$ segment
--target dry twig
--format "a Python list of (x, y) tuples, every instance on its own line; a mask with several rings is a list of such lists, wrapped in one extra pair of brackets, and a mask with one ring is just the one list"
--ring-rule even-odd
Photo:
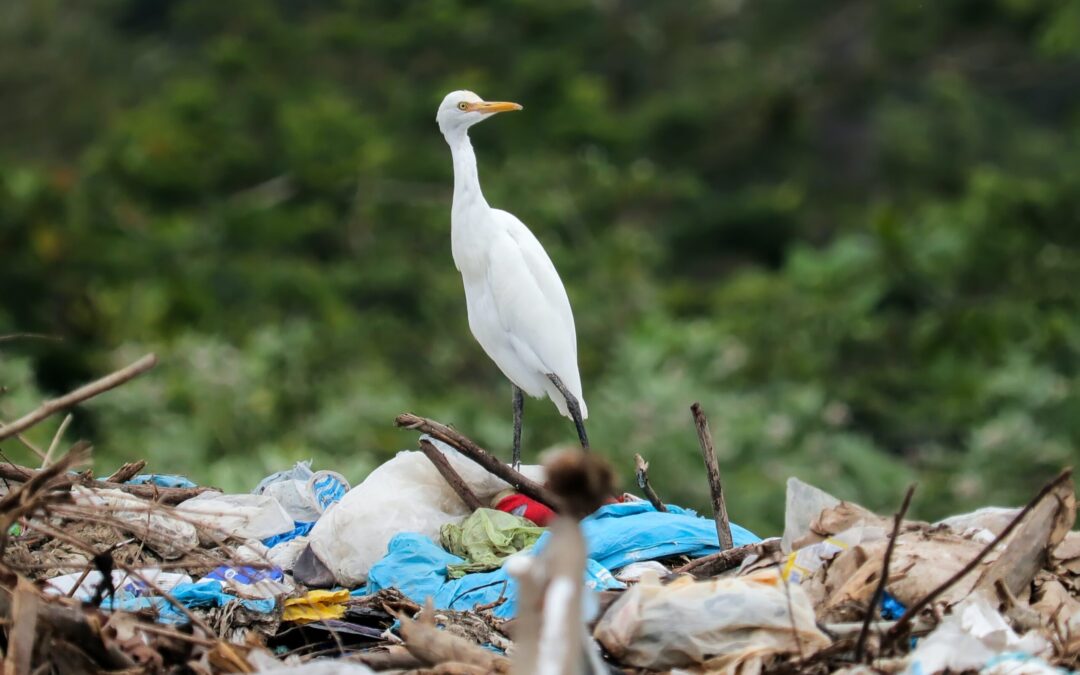
[(0, 426), (0, 441), (23, 431), (54, 414), (120, 385), (153, 367), (157, 362), (157, 357), (153, 354), (148, 354), (134, 363), (73, 391), (59, 398), (44, 402), (41, 406), (9, 424)]
[(721, 550), (726, 550), (733, 547), (733, 542), (716, 453), (707, 419), (699, 403), (695, 402), (691, 405), (691, 410), (696, 426), (702, 454), (707, 471), (718, 538)]
[(494, 475), (500, 478), (525, 495), (557, 510), (557, 500), (554, 494), (544, 486), (528, 478), (496, 458), (464, 435), (435, 421), (408, 413), (403, 413), (394, 420), (397, 427), (419, 430), (450, 445)]
[(421, 439), (419, 443), (420, 449), (428, 458), (462, 501), (471, 511), (482, 507), (482, 503), (451, 465), (444, 455), (436, 446), (426, 439)]
[(42, 468), (48, 466), (54, 453), (59, 445), (61, 438), (72, 421), (73, 417), (69, 412), (62, 421), (57, 430), (46, 452), (42, 462)]
[(775, 537), (758, 542), (728, 549), (696, 559), (674, 570), (674, 574), (681, 574), (688, 573), (700, 578), (714, 576), (741, 565), (745, 559), (753, 555), (760, 556), (770, 555), (780, 550), (781, 540)]
[[(113, 482), (107, 479), (103, 481), (95, 480), (83, 475), (66, 475), (61, 478), (69, 486), (79, 484), (95, 488), (117, 489), (141, 498), (166, 504), (177, 504), (204, 492), (217, 491), (215, 488), (202, 486), (193, 488), (163, 487), (151, 484), (130, 484)], [(47, 469), (36, 470), (11, 463), (0, 463), (0, 479), (22, 482), (27, 482)]]
[(653, 505), (656, 510), (660, 512), (667, 512), (667, 509), (653, 488), (651, 484), (647, 473), (649, 465), (640, 454), (635, 454), (635, 460), (637, 484), (644, 493), (649, 502)]
[(893, 530), (885, 551), (879, 581), (871, 598), (855, 647), (855, 662), (862, 662), (867, 638), (874, 613), (884, 594), (888, 580), (890, 562), (903, 520), (909, 508), (916, 487), (913, 483), (907, 490), (901, 506), (894, 518)]

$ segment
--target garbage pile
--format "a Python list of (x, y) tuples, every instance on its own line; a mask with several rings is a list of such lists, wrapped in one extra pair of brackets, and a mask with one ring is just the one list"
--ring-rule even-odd
[[(929, 524), (876, 514), (794, 479), (789, 480), (784, 533), (765, 540), (731, 523), (732, 548), (720, 551), (715, 522), (672, 504), (657, 505), (629, 494), (614, 497), (600, 478), (595, 503), (573, 518), (564, 507), (591, 480), (581, 458), (575, 467), (522, 466), (521, 475), (548, 489), (560, 483), (547, 504), (528, 496), (435, 436), (423, 434), (420, 451), (402, 451), (353, 488), (344, 476), (303, 463), (262, 479), (249, 494), (224, 494), (179, 477), (142, 473), (143, 463), (128, 465), (104, 480), (73, 472), (79, 451), (42, 470), (4, 465), (0, 521), (4, 529), (0, 608), (6, 626), (5, 663), (22, 672), (368, 673), (373, 672), (612, 672), (745, 673), (770, 672), (1055, 673), (1076, 667), (1080, 651), (1080, 532), (1072, 531), (1077, 506), (1069, 472), (1049, 484), (1026, 508), (988, 508)], [(445, 463), (431, 461), (432, 448)]]
[[(646, 498), (615, 492), (611, 468), (597, 455), (567, 451), (535, 466), (510, 467), (455, 430), (415, 415), (399, 415), (397, 426), (420, 432), (418, 451), (402, 451), (354, 486), (342, 474), (301, 463), (264, 478), (245, 494), (226, 494), (179, 476), (146, 473), (145, 462), (128, 463), (103, 479), (78, 469), (88, 461), (88, 445), (80, 442), (56, 460), (44, 452), (40, 469), (0, 463), (0, 645), (5, 673), (265, 673), (307, 675), (386, 672), (462, 674), (737, 673), (1062, 673), (1080, 665), (1080, 532), (1073, 531), (1077, 505), (1070, 469), (1051, 481), (1023, 508), (990, 507), (934, 523), (905, 520), (914, 487), (893, 516), (881, 516), (793, 478), (789, 480), (783, 536), (764, 539), (728, 521), (719, 470), (705, 415), (695, 403), (693, 410), (713, 501), (712, 520), (661, 499), (648, 481), (646, 461), (636, 457), (637, 478)], [(0, 427), (0, 441), (151, 368), (151, 355)]]

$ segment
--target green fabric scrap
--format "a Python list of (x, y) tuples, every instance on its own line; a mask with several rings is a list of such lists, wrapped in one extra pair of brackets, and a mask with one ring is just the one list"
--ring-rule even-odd
[(442, 546), (451, 553), (463, 558), (468, 562), (447, 566), (448, 578), (456, 579), (470, 573), (487, 571), (499, 568), (504, 560), (512, 554), (530, 547), (538, 540), (545, 530), (524, 518), (498, 510), (482, 508), (477, 510), (460, 523), (443, 525), (440, 532)]

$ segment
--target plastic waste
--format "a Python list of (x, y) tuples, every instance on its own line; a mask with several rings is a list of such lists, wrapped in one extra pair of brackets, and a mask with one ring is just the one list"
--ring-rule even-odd
[(171, 515), (165, 510), (150, 506), (143, 500), (116, 489), (90, 488), (76, 485), (71, 489), (75, 503), (104, 507), (112, 518), (123, 523), (125, 529), (165, 559), (177, 558), (198, 547), (199, 539), (196, 527), (192, 524)]
[[(624, 587), (610, 572), (636, 562), (683, 554), (700, 557), (719, 550), (714, 522), (698, 517), (691, 511), (670, 504), (668, 513), (657, 512), (647, 501), (605, 505), (580, 523), (589, 554), (585, 575), (586, 586), (592, 589), (605, 590)], [(371, 594), (383, 588), (395, 587), (413, 600), (421, 603), (431, 595), (437, 608), (467, 610), (481, 604), (491, 604), (504, 596), (508, 601), (492, 610), (497, 617), (508, 618), (514, 616), (517, 582), (508, 575), (507, 567), (520, 556), (536, 556), (543, 550), (551, 535), (545, 532), (530, 549), (510, 556), (499, 570), (470, 574), (455, 580), (447, 580), (447, 568), (466, 561), (437, 546), (428, 537), (415, 533), (403, 533), (391, 539), (386, 556), (369, 570), (366, 591)], [(732, 530), (735, 546), (760, 541), (755, 535), (733, 523)]]
[[(276, 601), (272, 599), (248, 600), (224, 593), (222, 584), (217, 581), (207, 581), (201, 583), (179, 584), (171, 589), (170, 595), (187, 608), (206, 608), (221, 607), (232, 602), (240, 602), (245, 609), (262, 614), (268, 614), (274, 610)], [(118, 593), (115, 598), (108, 598), (101, 605), (103, 609), (136, 612), (149, 610), (156, 613), (158, 622), (172, 624), (189, 622), (188, 617), (167, 599), (160, 596), (134, 595), (126, 593)]]
[(939, 521), (934, 525), (942, 525), (948, 527), (956, 533), (982, 543), (990, 543), (1019, 513), (1021, 508), (984, 507), (970, 513), (955, 515)]
[[(92, 570), (83, 578), (82, 572), (63, 575), (47, 580), (43, 589), (46, 594), (69, 596), (84, 602), (90, 601), (104, 580), (104, 576), (97, 570)], [(139, 575), (159, 589), (167, 591), (182, 583), (191, 583), (191, 577), (185, 574), (169, 573), (156, 568), (138, 570)], [(117, 593), (123, 592), (133, 596), (156, 592), (140, 579), (120, 570), (114, 570), (111, 575), (113, 587)], [(79, 584), (75, 590), (75, 583)]]
[(816, 516), (823, 510), (840, 504), (840, 500), (830, 494), (791, 476), (786, 483), (785, 526), (781, 542), (781, 550), (785, 553), (790, 553), (793, 549), (793, 543), (809, 533), (811, 524)]
[(293, 540), (299, 537), (306, 537), (314, 527), (315, 522), (295, 522), (294, 527), (291, 531), (264, 539), (262, 543), (268, 547), (273, 547), (279, 544)]
[(1021, 653), (1031, 657), (1050, 656), (1053, 648), (1047, 640), (1033, 630), (1020, 637), (982, 593), (976, 593), (954, 606), (952, 612), (927, 636), (919, 641), (910, 656), (907, 674), (912, 675), (929, 675), (949, 670), (956, 672), (979, 670), (1004, 654)]
[(989, 660), (985, 666), (979, 671), (980, 675), (1070, 675), (1070, 671), (1063, 668), (1052, 666), (1041, 658), (1020, 652), (1012, 652), (998, 655)]
[(291, 593), (296, 587), (289, 578), (285, 576), (281, 569), (275, 568), (259, 569), (247, 566), (232, 567), (228, 566), (220, 566), (201, 578), (197, 583), (217, 582), (221, 584), (223, 588), (241, 597), (252, 599), (275, 598)]
[(185, 476), (164, 474), (140, 474), (126, 482), (129, 484), (152, 484), (160, 487), (181, 488), (194, 488), (199, 486)]
[(655, 575), (649, 574), (616, 601), (595, 627), (594, 636), (619, 663), (657, 670), (705, 664), (710, 672), (727, 668), (734, 672), (736, 668), (775, 653), (800, 651), (808, 655), (830, 644), (830, 639), (817, 628), (813, 607), (800, 586), (792, 585), (785, 589), (785, 584), (776, 570), (762, 570), (746, 576), (697, 581), (684, 576), (663, 587)]
[[(402, 533), (390, 541), (388, 554), (371, 568), (364, 594), (371, 594), (386, 588), (396, 588), (415, 602), (422, 603), (430, 596), (436, 609), (471, 610), (480, 605), (491, 605), (505, 597), (505, 602), (493, 608), (492, 613), (498, 618), (511, 619), (516, 612), (517, 582), (507, 571), (507, 566), (518, 556), (535, 554), (551, 536), (546, 532), (531, 550), (509, 557), (502, 567), (494, 571), (469, 574), (458, 579), (448, 580), (445, 572), (449, 565), (465, 563), (463, 559), (446, 551), (427, 537), (414, 533)], [(587, 588), (594, 590), (609, 590), (623, 587), (607, 570), (591, 559), (586, 566), (584, 581)]]
[(353, 663), (338, 659), (315, 659), (302, 664), (268, 668), (255, 671), (261, 675), (374, 675), (375, 671), (361, 664)]
[(546, 527), (555, 516), (555, 512), (543, 504), (513, 490), (508, 490), (498, 493), (492, 501), (495, 509), (525, 518), (538, 526)]
[(507, 557), (534, 544), (545, 531), (528, 520), (502, 511), (480, 508), (459, 524), (447, 523), (441, 529), (441, 544), (449, 552), (465, 559), (465, 563), (448, 565), (448, 576), (452, 579), (459, 578), (468, 573), (497, 569)]
[[(645, 500), (604, 505), (580, 524), (589, 549), (589, 557), (610, 571), (615, 571), (635, 562), (685, 554), (691, 557), (699, 557), (720, 551), (714, 521), (699, 517), (694, 511), (667, 503), (668, 512), (658, 512)], [(731, 529), (734, 547), (761, 541), (756, 535), (732, 522)]]
[(323, 590), (314, 590), (301, 597), (287, 599), (284, 603), (282, 620), (303, 623), (320, 620), (342, 618), (346, 610), (346, 604), (351, 598), (348, 590), (327, 591)]
[[(352, 489), (319, 519), (309, 536), (311, 551), (341, 585), (352, 588), (364, 584), (370, 570), (387, 552), (387, 545), (394, 536), (403, 532), (417, 533), (438, 540), (441, 526), (458, 521), (471, 513), (423, 453), (418, 451), (403, 451), (377, 468), (361, 483)], [(426, 436), (447, 458), (448, 462), (483, 503), (509, 486), (437, 439)], [(543, 480), (543, 469), (538, 466), (521, 466), (522, 473), (536, 480)]]
[(267, 554), (267, 561), (275, 566), (280, 568), (285, 571), (292, 571), (297, 559), (307, 547), (308, 543), (308, 537), (299, 537), (285, 542), (277, 544), (270, 548)]
[(663, 565), (655, 561), (645, 561), (630, 564), (624, 567), (615, 574), (615, 578), (623, 582), (637, 581), (650, 572), (662, 577), (669, 574), (669, 570)]
[(884, 538), (886, 534), (883, 528), (869, 526), (857, 526), (817, 543), (806, 546), (790, 553), (782, 565), (782, 572), (784, 579), (796, 583), (800, 583), (811, 576), (828, 561), (843, 551), (862, 543)]
[(312, 523), (318, 520), (329, 505), (338, 501), (351, 489), (348, 481), (339, 473), (323, 470), (314, 473), (310, 467), (310, 461), (298, 462), (291, 470), (275, 473), (263, 479), (251, 493), (258, 495), (267, 495), (275, 498), (296, 523)]
[(215, 537), (220, 539), (229, 537), (262, 540), (291, 531), (295, 528), (294, 522), (275, 499), (266, 495), (203, 493), (178, 505), (176, 509), (186, 517), (206, 528), (210, 532), (200, 532), (200, 539), (209, 544), (214, 542)]

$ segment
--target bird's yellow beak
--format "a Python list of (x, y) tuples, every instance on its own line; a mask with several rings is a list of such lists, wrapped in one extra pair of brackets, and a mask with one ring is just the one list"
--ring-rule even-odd
[(483, 102), (467, 103), (466, 111), (473, 111), (485, 113), (497, 113), (509, 111), (519, 111), (524, 108), (520, 104), (512, 102), (493, 102), (481, 101)]

